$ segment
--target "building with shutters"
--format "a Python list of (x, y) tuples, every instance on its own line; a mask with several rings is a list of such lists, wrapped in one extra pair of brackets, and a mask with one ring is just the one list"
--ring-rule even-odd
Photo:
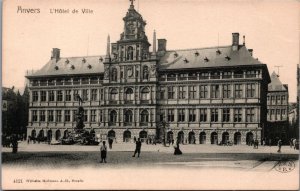
[[(131, 142), (134, 137), (151, 140), (156, 137), (177, 140), (181, 142), (201, 144), (215, 144), (229, 141), (236, 144), (244, 144), (254, 139), (260, 140), (267, 120), (267, 91), (270, 78), (266, 64), (261, 63), (258, 59), (253, 58), (253, 50), (246, 48), (245, 42), (240, 43), (239, 33), (232, 33), (232, 44), (224, 46), (178, 50), (167, 50), (167, 39), (156, 39), (155, 31), (152, 46), (149, 42), (145, 30), (146, 23), (131, 3), (127, 13), (123, 19), (124, 27), (119, 40), (114, 43), (110, 43), (110, 38), (107, 39), (107, 51), (105, 55), (76, 57), (61, 57), (59, 48), (53, 48), (50, 61), (39, 70), (26, 77), (30, 80), (30, 109), (28, 129), (28, 135), (37, 136), (46, 136), (52, 140), (58, 139), (64, 136), (75, 127), (75, 119), (78, 102), (75, 95), (79, 94), (84, 101), (83, 106), (85, 110), (85, 128), (90, 129), (102, 140), (112, 136), (118, 142)], [(160, 125), (163, 120), (168, 125), (164, 128)]]

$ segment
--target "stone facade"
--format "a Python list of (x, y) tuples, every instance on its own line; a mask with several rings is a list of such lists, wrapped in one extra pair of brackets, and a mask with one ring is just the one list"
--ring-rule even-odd
[[(53, 140), (66, 136), (65, 131), (71, 131), (75, 126), (75, 112), (79, 104), (74, 95), (79, 94), (84, 101), (82, 105), (85, 110), (85, 128), (95, 131), (98, 138), (103, 140), (113, 136), (117, 142), (130, 142), (135, 138), (141, 137), (143, 141), (156, 138), (177, 139), (181, 142), (201, 144), (213, 144), (229, 141), (236, 144), (244, 144), (254, 139), (261, 140), (266, 123), (267, 111), (267, 89), (270, 78), (267, 67), (252, 56), (252, 49), (247, 50), (245, 43), (239, 44), (239, 33), (233, 33), (232, 45), (227, 46), (181, 50), (167, 50), (167, 42), (164, 38), (156, 40), (155, 31), (151, 53), (149, 50), (150, 44), (145, 33), (145, 22), (132, 3), (124, 19), (124, 30), (120, 36), (120, 40), (112, 44), (108, 36), (106, 55), (89, 57), (60, 57), (60, 50), (56, 48), (52, 51), (51, 59), (42, 69), (26, 77), (30, 80), (30, 111), (28, 129), (28, 135), (37, 136), (42, 129), (41, 135)], [(164, 121), (167, 126), (161, 126)]]

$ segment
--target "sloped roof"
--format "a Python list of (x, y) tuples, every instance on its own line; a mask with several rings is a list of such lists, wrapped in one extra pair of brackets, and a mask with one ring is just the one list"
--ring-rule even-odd
[(160, 59), (160, 69), (179, 69), (198, 68), (211, 67), (230, 66), (253, 65), (261, 65), (262, 63), (256, 59), (253, 58), (248, 50), (245, 46), (240, 46), (238, 51), (232, 51), (232, 46), (223, 46), (221, 47), (201, 48), (195, 49), (177, 50), (167, 51), (165, 55)]
[(272, 83), (268, 84), (268, 91), (287, 91), (287, 86), (286, 84), (282, 84), (282, 83), (279, 79), (278, 75), (274, 72), (273, 72), (271, 76), (271, 82)]
[(89, 74), (96, 74), (103, 73), (104, 71), (104, 66), (103, 61), (104, 63), (105, 56), (87, 56), (85, 57), (76, 57), (60, 58), (56, 63), (55, 59), (51, 60), (44, 66), (39, 70), (30, 75), (28, 75), (29, 77), (46, 76), (67, 75)]

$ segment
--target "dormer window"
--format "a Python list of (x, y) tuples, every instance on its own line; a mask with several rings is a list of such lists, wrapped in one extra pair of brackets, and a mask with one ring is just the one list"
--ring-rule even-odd
[(199, 52), (197, 50), (195, 53), (196, 58), (198, 55), (199, 57)]
[(103, 58), (101, 56), (99, 59), (100, 62), (103, 62)]
[(86, 63), (86, 59), (84, 57), (82, 60), (83, 63)]
[(59, 70), (59, 67), (57, 66), (53, 67), (56, 69), (54, 70)]
[(209, 62), (209, 60), (206, 56), (204, 59), (205, 62)]
[(221, 54), (221, 51), (219, 49), (215, 52), (219, 55)]
[(68, 59), (64, 62), (67, 64), (69, 64), (70, 61)]
[(91, 70), (92, 66), (90, 64), (87, 66), (89, 70), (90, 68)]
[(186, 57), (184, 60), (185, 63), (189, 63), (189, 62)]
[(174, 54), (174, 58), (177, 58), (178, 57), (178, 53), (176, 51)]
[(226, 56), (225, 58), (228, 62), (231, 58), (229, 56)]
[(74, 70), (75, 68), (75, 66), (73, 65), (71, 65), (71, 69)]

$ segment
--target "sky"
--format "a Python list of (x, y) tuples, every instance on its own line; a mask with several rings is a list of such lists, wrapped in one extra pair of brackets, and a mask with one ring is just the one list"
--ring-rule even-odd
[[(167, 49), (171, 50), (178, 49), (195, 48), (230, 45), (232, 41), (232, 32), (240, 32), (240, 43), (242, 43), (242, 35), (246, 37), (246, 47), (254, 50), (254, 57), (267, 64), (270, 74), (278, 69), (274, 66), (281, 66), (279, 70), (282, 83), (289, 85), (289, 102), (295, 102), (297, 90), (296, 85), (296, 70), (299, 58), (300, 1), (284, 0), (209, 0), (134, 0), (135, 8), (140, 12), (147, 23), (146, 32), (150, 43), (152, 43), (153, 32), (155, 29), (157, 38), (167, 38)], [(109, 34), (111, 42), (115, 42), (120, 39), (120, 34), (123, 30), (123, 19), (130, 5), (130, 0), (10, 0), (3, 3), (3, 39), (2, 82), (4, 87), (12, 87), (23, 88), (25, 83), (25, 75), (27, 70), (38, 70), (49, 61), (52, 48), (60, 48), (62, 57), (74, 56), (105, 55), (107, 34)], [(69, 9), (69, 13), (50, 13), (55, 9)], [(34, 13), (18, 12), (18, 7), (24, 9), (32, 9)], [(80, 9), (88, 9), (93, 10), (93, 14), (82, 14)], [(72, 14), (73, 9), (79, 10), (78, 14)]]

